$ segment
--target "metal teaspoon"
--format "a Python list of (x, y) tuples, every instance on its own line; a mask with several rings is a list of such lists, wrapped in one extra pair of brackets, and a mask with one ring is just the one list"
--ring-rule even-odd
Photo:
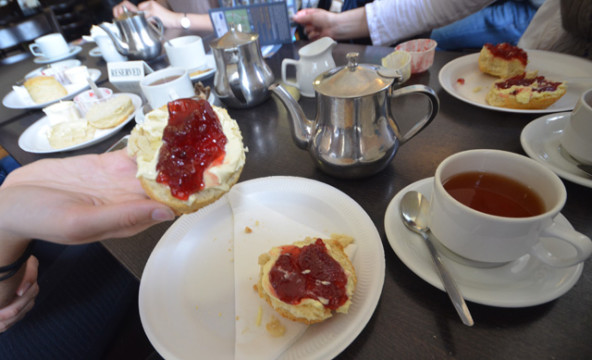
[(403, 221), (408, 228), (422, 236), (425, 241), (442, 282), (447, 293), (462, 321), (465, 325), (470, 326), (474, 325), (474, 322), (466, 304), (454, 280), (443, 263), (430, 237), (433, 236), (430, 231), (427, 223), (429, 206), (429, 202), (421, 193), (414, 191), (410, 191), (403, 196), (400, 203), (400, 210)]

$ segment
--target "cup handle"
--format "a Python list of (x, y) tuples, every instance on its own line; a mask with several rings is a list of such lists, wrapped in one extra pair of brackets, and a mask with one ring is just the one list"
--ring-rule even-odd
[(38, 49), (38, 45), (34, 43), (30, 44), (29, 43), (29, 48), (31, 52), (34, 56), (43, 56), (43, 53), (39, 50)]
[(282, 78), (283, 82), (287, 85), (292, 86), (299, 89), (299, 86), (297, 82), (293, 82), (287, 79), (286, 74), (288, 65), (289, 66), (294, 66), (296, 70), (296, 80), (297, 78), (298, 67), (299, 61), (291, 59), (284, 59), (282, 62), (282, 66), (281, 70)]
[(573, 266), (587, 259), (592, 253), (592, 243), (591, 239), (583, 234), (554, 222), (541, 233), (541, 237), (550, 237), (570, 244), (577, 253), (573, 256), (559, 258), (548, 251), (540, 241), (532, 247), (531, 253), (545, 263), (554, 267), (568, 267)]
[(435, 117), (438, 113), (439, 109), (439, 99), (433, 89), (423, 85), (412, 85), (392, 91), (389, 95), (390, 99), (411, 94), (424, 94), (428, 99), (431, 106), (429, 113), (427, 114), (403, 135), (401, 135), (398, 124), (396, 124), (395, 118), (392, 113), (392, 107), (389, 107), (389, 114), (395, 123), (394, 131), (401, 145), (415, 136), (429, 124)]

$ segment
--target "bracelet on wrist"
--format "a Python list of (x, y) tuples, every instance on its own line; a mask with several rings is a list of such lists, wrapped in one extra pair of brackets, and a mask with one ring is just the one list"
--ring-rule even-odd
[(31, 241), (21, 256), (14, 262), (8, 265), (0, 267), (0, 281), (8, 279), (15, 275), (20, 269), (24, 263), (28, 260), (32, 252), (34, 242)]

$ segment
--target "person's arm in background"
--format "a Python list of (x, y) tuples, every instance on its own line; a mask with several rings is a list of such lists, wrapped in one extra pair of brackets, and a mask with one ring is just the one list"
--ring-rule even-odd
[(416, 35), (421, 34), (463, 18), (487, 6), (496, 0), (375, 0), (364, 7), (339, 13), (333, 13), (319, 9), (305, 9), (298, 12), (294, 17), (294, 21), (304, 26), (305, 32), (312, 41), (324, 36), (329, 36), (336, 40), (348, 40), (370, 36), (374, 45), (389, 45)]
[[(158, 17), (162, 22), (165, 28), (170, 29), (178, 29), (182, 28), (181, 23), (182, 18), (186, 15), (189, 20), (190, 25), (188, 30), (201, 31), (213, 31), (213, 28), (209, 14), (197, 14), (189, 13), (185, 14), (172, 11), (165, 3), (161, 3), (157, 1), (147, 1), (139, 3), (137, 7), (127, 1), (124, 1), (113, 8), (113, 14), (115, 19), (116, 17), (123, 13), (123, 7), (124, 5), (129, 9), (133, 11), (144, 11), (146, 18), (153, 16)], [(134, 8), (129, 8), (131, 4)]]

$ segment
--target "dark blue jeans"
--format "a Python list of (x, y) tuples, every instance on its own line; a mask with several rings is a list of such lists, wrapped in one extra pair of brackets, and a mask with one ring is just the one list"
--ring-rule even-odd
[(39, 241), (38, 240), (32, 253), (40, 259), (39, 278), (40, 292), (33, 309), (19, 322), (4, 333), (0, 333), (0, 360), (32, 360), (71, 359), (75, 360), (102, 359), (110, 344), (127, 311), (137, 304), (138, 281), (113, 258), (102, 245), (96, 243), (87, 245), (65, 246)]

